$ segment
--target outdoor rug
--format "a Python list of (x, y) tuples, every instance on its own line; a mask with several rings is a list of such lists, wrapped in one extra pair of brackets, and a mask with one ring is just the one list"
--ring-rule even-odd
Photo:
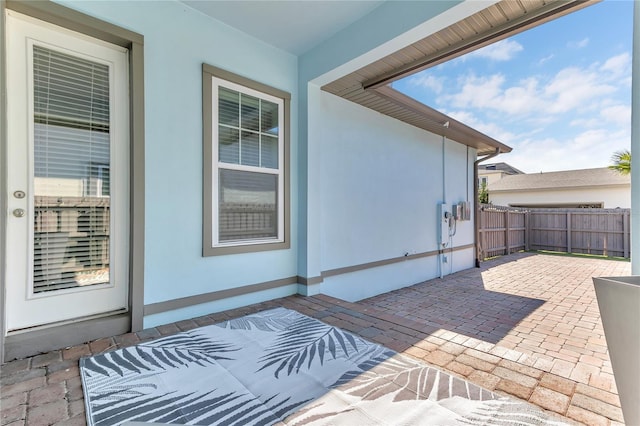
[(484, 424), (557, 425), (564, 424), (533, 405), (498, 395), (350, 333), (290, 310), (277, 308), (91, 357), (80, 359), (88, 425), (117, 425), (132, 421), (198, 425), (268, 425), (276, 423), (290, 425), (473, 425)]

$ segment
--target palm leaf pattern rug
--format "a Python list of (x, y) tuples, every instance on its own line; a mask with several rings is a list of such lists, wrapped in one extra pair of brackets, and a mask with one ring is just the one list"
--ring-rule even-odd
[(469, 425), (488, 424), (559, 425), (564, 424), (530, 404), (501, 396), (342, 330), (288, 309), (278, 308), (213, 325), (199, 328), (150, 342), (81, 359), (80, 364), (88, 425), (117, 425), (135, 422), (200, 425), (268, 425), (276, 423), (290, 425), (420, 425)]

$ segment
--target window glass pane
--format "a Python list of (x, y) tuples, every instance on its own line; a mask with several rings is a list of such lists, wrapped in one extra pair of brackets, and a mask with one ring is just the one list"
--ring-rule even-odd
[(219, 241), (223, 242), (259, 239), (277, 238), (278, 232), (277, 190), (278, 180), (277, 175), (231, 170), (219, 169)]
[(239, 132), (238, 130), (222, 126), (219, 126), (219, 131), (218, 135), (219, 143), (219, 161), (234, 164), (239, 164), (240, 153)]
[(34, 108), (34, 237), (33, 292), (38, 293), (110, 282), (110, 139), (109, 70), (107, 66), (38, 46), (33, 46)]
[(219, 123), (237, 127), (239, 126), (239, 92), (224, 88), (225, 87), (219, 87), (218, 95), (219, 97)]
[(261, 160), (261, 166), (263, 167), (277, 169), (278, 167), (278, 139), (279, 138), (265, 135), (262, 135)]
[(268, 101), (262, 100), (261, 103), (262, 108), (261, 113), (261, 132), (276, 135), (278, 134), (278, 105), (274, 103)]
[(258, 98), (244, 94), (241, 94), (241, 99), (242, 121), (241, 125), (242, 129), (252, 130), (259, 131), (260, 120), (259, 107), (260, 101)]
[(260, 155), (259, 136), (257, 133), (247, 132), (242, 132), (242, 147), (241, 164), (251, 166), (259, 166)]

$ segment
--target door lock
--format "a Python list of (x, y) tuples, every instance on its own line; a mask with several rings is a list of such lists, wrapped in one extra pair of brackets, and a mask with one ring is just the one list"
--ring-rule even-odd
[(18, 190), (13, 193), (14, 197), (18, 199), (22, 199), (25, 198), (26, 194), (24, 191)]
[(19, 208), (13, 210), (13, 214), (14, 216), (19, 218), (24, 217), (26, 212), (25, 211), (24, 209)]

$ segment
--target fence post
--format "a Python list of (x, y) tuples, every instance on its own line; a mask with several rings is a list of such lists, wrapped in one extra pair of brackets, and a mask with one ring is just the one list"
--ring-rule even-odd
[(509, 220), (510, 214), (509, 210), (505, 210), (505, 249), (506, 255), (510, 255), (510, 242), (509, 235), (510, 231), (509, 226)]
[(623, 215), (622, 219), (623, 225), (623, 244), (624, 258), (630, 258), (630, 246), (629, 242), (630, 238), (630, 235), (629, 228), (630, 230), (629, 221), (630, 218), (629, 211), (625, 211), (621, 214)]
[(530, 212), (528, 210), (524, 212), (524, 249), (527, 251), (531, 250), (531, 246), (529, 243), (529, 235), (531, 231), (529, 221), (529, 214)]
[(572, 251), (572, 247), (571, 240), (572, 236), (571, 227), (571, 213), (567, 211), (566, 215), (567, 235), (567, 253), (571, 253)]
[(488, 218), (488, 214), (483, 215), (483, 221), (482, 223), (483, 229), (481, 241), (481, 255), (484, 261), (487, 256), (487, 233), (488, 235), (487, 228), (487, 222), (489, 222)]
[(482, 255), (481, 247), (483, 247), (483, 242), (482, 240), (484, 232), (483, 231), (483, 217), (482, 208), (478, 203), (476, 206), (476, 212), (478, 224), (478, 231), (476, 245), (476, 253), (477, 257), (480, 261), (484, 261), (484, 257)]

